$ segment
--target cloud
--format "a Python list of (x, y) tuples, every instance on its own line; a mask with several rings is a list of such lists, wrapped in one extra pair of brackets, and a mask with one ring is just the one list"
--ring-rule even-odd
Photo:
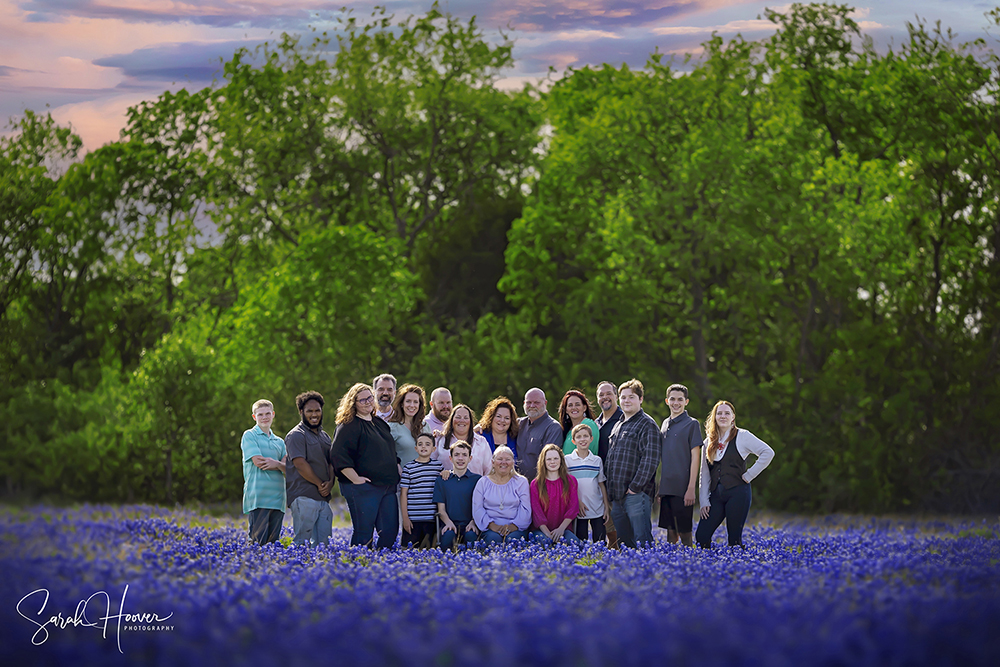
[(606, 63), (615, 66), (626, 64), (633, 68), (640, 68), (645, 66), (651, 54), (659, 47), (661, 52), (684, 52), (696, 49), (703, 39), (704, 35), (673, 35), (666, 37), (653, 34), (649, 31), (642, 31), (623, 38), (604, 38), (582, 41), (543, 42), (518, 50), (519, 69), (526, 73), (545, 71), (550, 66), (560, 69), (570, 66), (577, 68), (588, 66), (599, 66)]
[(777, 25), (768, 20), (759, 19), (751, 20), (735, 20), (722, 25), (708, 26), (666, 26), (652, 29), (653, 33), (659, 35), (690, 35), (701, 34), (708, 35), (713, 32), (718, 32), (724, 34), (733, 34), (739, 32), (762, 32), (773, 31), (777, 29)]
[(7, 66), (0, 65), (0, 77), (8, 77), (23, 73), (38, 73), (38, 70), (25, 69)]
[(338, 12), (344, 3), (324, 0), (279, 0), (275, 2), (264, 0), (193, 0), (174, 2), (159, 0), (25, 0), (19, 3), (20, 9), (28, 13), (25, 19), (29, 22), (59, 22), (71, 17), (89, 19), (114, 19), (135, 23), (166, 23), (183, 22), (221, 27), (229, 26), (260, 27), (279, 29), (301, 29), (316, 19), (316, 15), (330, 15)]
[(119, 91), (117, 95), (65, 105), (52, 110), (52, 116), (59, 124), (70, 124), (75, 132), (82, 138), (85, 151), (93, 150), (109, 142), (115, 141), (119, 138), (121, 130), (126, 125), (126, 115), (128, 108), (136, 105), (150, 97), (149, 93)]
[[(115, 19), (133, 23), (186, 23), (219, 27), (235, 26), (284, 30), (299, 30), (340, 13), (345, 0), (193, 0), (21, 0), (18, 4), (29, 22), (60, 22), (70, 18), (97, 19)], [(640, 26), (686, 15), (743, 4), (749, 0), (492, 0), (452, 0), (442, 3), (442, 10), (464, 18), (476, 15), (480, 24), (488, 30), (509, 25), (520, 30), (546, 32), (586, 28), (603, 29)], [(383, 5), (399, 18), (425, 13), (432, 3), (428, 0), (356, 0), (350, 3), (361, 19), (374, 5)]]
[[(533, 32), (554, 32), (590, 28), (602, 30), (643, 26), (691, 14), (743, 4), (745, 0), (556, 0), (504, 0), (491, 3), (474, 12), (480, 14), (480, 23), (489, 27), (509, 24), (516, 29)], [(458, 15), (465, 15), (464, 11), (456, 10), (454, 2), (448, 7)]]
[(216, 42), (180, 42), (155, 45), (135, 50), (129, 53), (111, 55), (94, 60), (94, 65), (120, 69), (124, 75), (134, 80), (149, 81), (191, 81), (207, 83), (220, 74), (223, 66), (221, 61), (229, 60), (238, 49), (245, 47), (252, 49), (259, 44), (259, 40), (237, 40)]

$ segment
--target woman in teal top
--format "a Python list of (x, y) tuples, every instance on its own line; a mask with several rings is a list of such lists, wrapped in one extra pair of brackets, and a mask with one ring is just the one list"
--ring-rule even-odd
[(592, 407), (587, 397), (581, 390), (571, 389), (563, 396), (559, 409), (559, 420), (563, 430), (564, 438), (563, 448), (564, 454), (572, 453), (576, 448), (572, 440), (572, 430), (578, 424), (583, 423), (590, 427), (593, 437), (589, 448), (592, 453), (597, 454), (600, 436), (600, 430), (595, 421)]
[(431, 433), (431, 428), (423, 421), (426, 414), (426, 396), (423, 388), (413, 384), (407, 384), (399, 389), (392, 404), (393, 415), (388, 420), (390, 433), (395, 443), (397, 455), (400, 460), (400, 465), (404, 466), (417, 458), (415, 438), (422, 433)]

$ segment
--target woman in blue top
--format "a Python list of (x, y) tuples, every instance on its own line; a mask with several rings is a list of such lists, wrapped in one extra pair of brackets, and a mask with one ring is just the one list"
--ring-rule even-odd
[(600, 430), (595, 421), (592, 406), (584, 393), (577, 389), (569, 389), (562, 399), (559, 409), (559, 419), (564, 435), (563, 451), (566, 456), (577, 449), (572, 441), (572, 431), (574, 427), (582, 423), (590, 427), (593, 438), (589, 448), (592, 453), (597, 454), (600, 437)]
[(517, 451), (518, 416), (514, 405), (506, 396), (499, 396), (488, 403), (478, 424), (480, 432), (489, 444), (492, 452), (499, 446), (506, 446), (511, 449), (516, 459)]

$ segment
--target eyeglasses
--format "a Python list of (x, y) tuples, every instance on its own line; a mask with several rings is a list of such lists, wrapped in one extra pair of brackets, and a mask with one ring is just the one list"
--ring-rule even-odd
[(374, 402), (375, 400), (374, 396), (369, 395), (367, 398), (362, 399), (360, 398), (356, 399), (358, 403), (363, 404), (369, 404)]

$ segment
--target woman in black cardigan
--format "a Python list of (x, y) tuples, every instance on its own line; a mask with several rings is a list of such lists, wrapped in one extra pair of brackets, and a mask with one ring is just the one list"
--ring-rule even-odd
[(352, 545), (371, 545), (374, 531), (378, 531), (377, 548), (389, 548), (395, 543), (399, 526), (399, 511), (396, 490), (400, 480), (399, 463), (394, 442), (387, 423), (374, 414), (375, 398), (371, 386), (357, 382), (341, 399), (336, 418), (337, 426), (331, 448), (331, 462), (335, 468), (342, 494), (347, 502), (353, 525)]

